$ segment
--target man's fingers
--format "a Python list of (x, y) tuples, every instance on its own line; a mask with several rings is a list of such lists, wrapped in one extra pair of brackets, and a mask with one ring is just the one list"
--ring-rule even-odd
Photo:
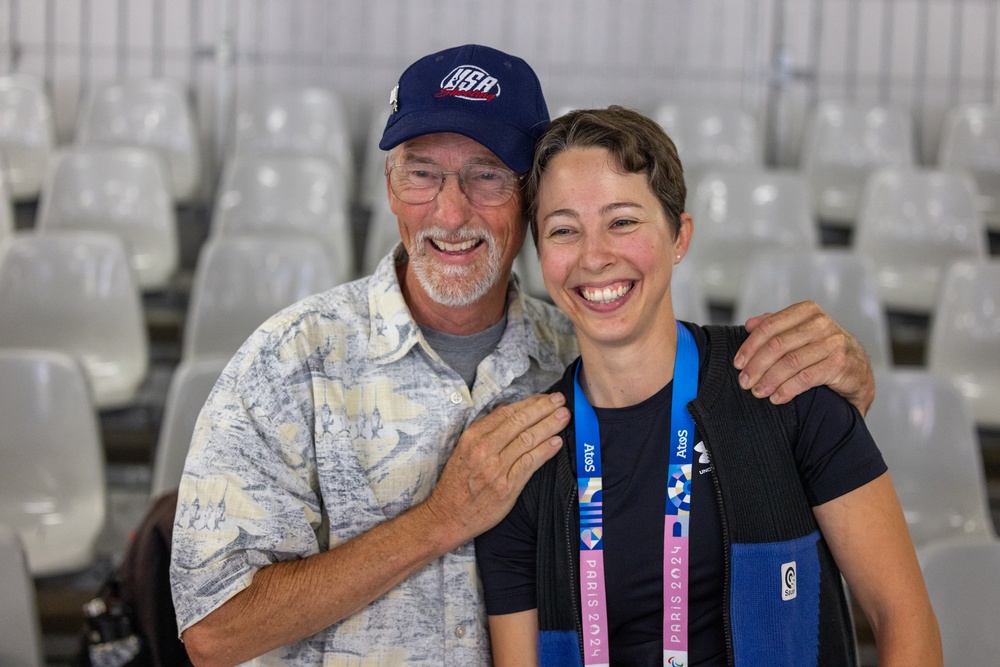
[(526, 482), (527, 478), (547, 460), (553, 456), (561, 446), (563, 440), (558, 435), (570, 421), (570, 411), (564, 407), (559, 407), (552, 413), (528, 429), (522, 432), (506, 446), (501, 454), (502, 464), (509, 467), (509, 477), (514, 484)]
[(763, 375), (779, 361), (784, 363), (795, 362), (795, 358), (786, 360), (785, 356), (798, 354), (801, 347), (821, 343), (826, 345), (828, 352), (831, 345), (837, 343), (837, 337), (843, 333), (814, 302), (801, 302), (772, 315), (761, 316), (755, 327), (734, 357), (734, 366), (741, 371), (740, 380), (742, 388), (749, 388), (760, 382)]
[(477, 421), (473, 426), (482, 430), (484, 434), (494, 435), (505, 444), (522, 432), (546, 417), (565, 404), (565, 398), (561, 393), (533, 395), (516, 403), (501, 406)]
[(833, 379), (833, 375), (840, 366), (833, 358), (828, 347), (821, 343), (800, 348), (793, 354), (786, 355), (769, 369), (751, 388), (753, 395), (759, 398), (769, 397), (773, 403), (780, 404), (785, 403), (806, 390), (821, 384), (829, 384)]
[(788, 349), (754, 379), (748, 370), (741, 372), (740, 378), (741, 384), (759, 398), (771, 396), (782, 386), (782, 394), (798, 386), (799, 392), (818, 384), (828, 384), (833, 378), (832, 376), (840, 366), (838, 359), (839, 349), (834, 340), (827, 338), (816, 342)]
[(762, 321), (771, 316), (774, 313), (769, 312), (761, 315), (755, 316), (750, 318), (745, 322), (744, 326), (747, 330), (747, 331), (752, 333)]

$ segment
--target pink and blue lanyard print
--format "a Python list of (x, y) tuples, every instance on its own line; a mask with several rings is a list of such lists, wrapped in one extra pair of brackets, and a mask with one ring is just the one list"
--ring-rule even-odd
[[(671, 405), (671, 437), (664, 526), (663, 593), (663, 665), (670, 667), (685, 667), (688, 663), (688, 599), (689, 533), (694, 424), (686, 405), (696, 397), (699, 366), (698, 350), (691, 332), (678, 321)], [(574, 406), (580, 525), (580, 588), (583, 636), (584, 661), (587, 666), (599, 667), (610, 665), (610, 657), (603, 552), (603, 499), (600, 432), (596, 414), (579, 385), (580, 362), (577, 368), (574, 383)]]

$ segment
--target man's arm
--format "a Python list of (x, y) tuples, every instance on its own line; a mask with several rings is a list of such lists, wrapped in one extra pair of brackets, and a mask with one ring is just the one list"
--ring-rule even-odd
[(867, 354), (854, 336), (842, 328), (813, 301), (804, 301), (777, 312), (750, 318), (745, 325), (750, 335), (735, 355), (734, 364), (740, 371), (740, 384), (759, 398), (769, 397), (773, 404), (787, 403), (797, 395), (812, 387), (827, 385), (854, 405), (864, 417), (875, 396), (874, 378)]
[(182, 636), (191, 659), (198, 667), (236, 665), (281, 646), (305, 638), (354, 613), (448, 551), (463, 544), (504, 518), (532, 473), (557, 452), (562, 443), (558, 434), (570, 420), (562, 394), (535, 396), (497, 410), (470, 426), (460, 439), (431, 497), (407, 512), (334, 549), (299, 560), (279, 563), (258, 570), (249, 586), (186, 630)]

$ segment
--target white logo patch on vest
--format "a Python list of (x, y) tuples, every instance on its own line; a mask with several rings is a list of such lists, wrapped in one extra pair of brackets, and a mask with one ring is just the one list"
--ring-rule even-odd
[(453, 97), (473, 101), (491, 101), (500, 95), (500, 88), (499, 81), (481, 68), (473, 65), (465, 65), (454, 68), (441, 82), (441, 89), (434, 97)]
[(782, 564), (780, 568), (781, 578), (781, 599), (785, 602), (796, 598), (796, 564), (793, 560), (792, 562)]

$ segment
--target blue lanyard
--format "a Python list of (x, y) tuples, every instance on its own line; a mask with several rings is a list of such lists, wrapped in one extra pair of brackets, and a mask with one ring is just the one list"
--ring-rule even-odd
[[(663, 659), (665, 665), (687, 664), (689, 532), (694, 423), (687, 409), (688, 403), (696, 397), (699, 366), (698, 350), (691, 332), (677, 321), (677, 345), (672, 386), (670, 456), (665, 507), (663, 580)], [(610, 665), (603, 551), (603, 495), (600, 432), (596, 414), (578, 382), (582, 360), (574, 375), (574, 411), (580, 523), (580, 590), (583, 628), (584, 660), (586, 665), (597, 667)]]

